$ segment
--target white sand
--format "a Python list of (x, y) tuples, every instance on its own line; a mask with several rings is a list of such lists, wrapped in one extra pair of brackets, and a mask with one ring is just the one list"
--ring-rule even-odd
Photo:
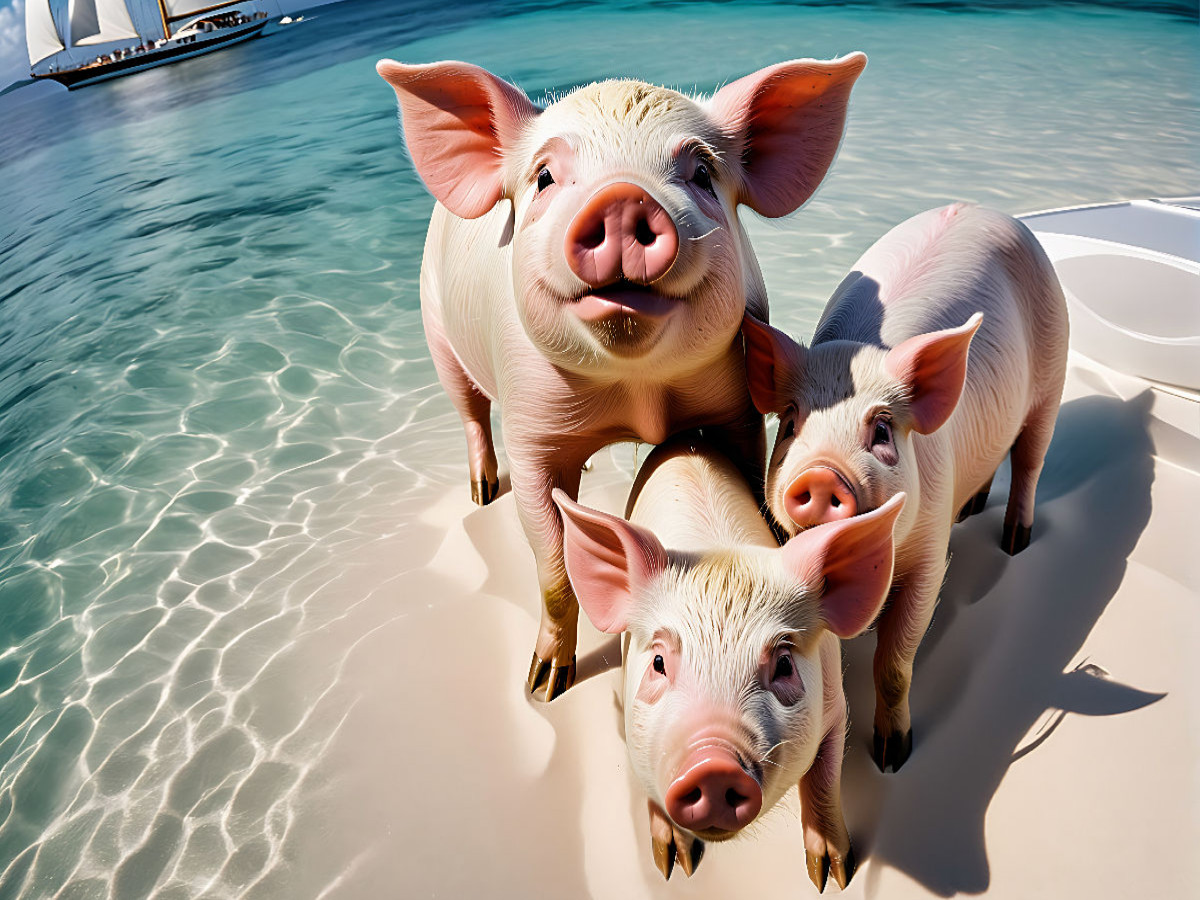
[[(1180, 898), (1199, 895), (1200, 867), (1200, 682), (1191, 663), (1200, 644), (1200, 407), (1076, 361), (1038, 497), (1038, 515), (1031, 548), (1011, 560), (998, 547), (1008, 479), (1002, 469), (986, 512), (955, 528), (949, 574), (938, 613), (918, 658), (913, 693), (915, 752), (900, 773), (881, 775), (870, 762), (872, 634), (845, 646), (852, 725), (843, 775), (845, 809), (860, 864), (847, 896), (899, 898), (985, 893), (996, 898)], [(533, 559), (518, 526), (510, 493), (482, 511), (471, 506), (464, 488), (431, 504), (419, 534), (407, 534), (390, 557), (349, 561), (377, 601), (361, 609), (379, 622), (347, 655), (340, 681), (354, 700), (322, 761), (305, 776), (309, 802), (296, 815), (325, 826), (296, 828), (287, 844), (287, 882), (334, 897), (533, 897), (578, 898), (816, 896), (807, 879), (795, 795), (737, 842), (710, 847), (694, 877), (664, 882), (651, 860), (645, 799), (629, 776), (614, 701), (619, 655), (615, 640), (581, 626), (580, 683), (550, 706), (526, 699), (523, 686), (539, 616)], [(621, 512), (629, 482), (626, 447), (600, 455), (596, 470), (584, 476), (583, 502)]]

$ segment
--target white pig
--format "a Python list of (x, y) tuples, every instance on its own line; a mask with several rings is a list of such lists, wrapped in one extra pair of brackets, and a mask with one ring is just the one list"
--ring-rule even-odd
[(551, 700), (573, 683), (578, 607), (563, 570), (561, 525), (550, 498), (553, 487), (577, 496), (581, 468), (590, 455), (609, 443), (630, 438), (657, 444), (673, 433), (705, 424), (718, 432), (752, 478), (760, 481), (765, 450), (764, 426), (747, 393), (740, 323), (745, 310), (766, 316), (765, 290), (754, 255), (736, 214), (741, 203), (770, 218), (790, 214), (811, 196), (834, 158), (843, 130), (849, 93), (866, 60), (861, 53), (830, 62), (799, 60), (775, 65), (733, 82), (705, 101), (634, 80), (591, 83), (540, 109), (519, 89), (478, 67), (453, 61), (413, 66), (382, 60), (377, 70), (396, 90), (407, 144), (416, 170), (438, 201), (430, 223), (421, 273), (421, 305), (426, 335), (438, 375), (466, 427), (472, 496), (482, 505), (500, 488), (490, 420), (491, 402), (499, 402), (516, 505), (536, 559), (543, 610), (527, 687)]
[(768, 466), (767, 501), (771, 513), (788, 533), (873, 510), (901, 491), (911, 498), (896, 530), (896, 578), (880, 622), (874, 664), (876, 695), (874, 757), (881, 770), (898, 769), (910, 754), (912, 737), (908, 696), (916, 651), (932, 617), (945, 570), (950, 529), (954, 520), (982, 510), (997, 466), (1011, 452), (1012, 476), (1001, 546), (1012, 555), (1028, 546), (1033, 521), (1035, 488), (1052, 434), (1064, 383), (1068, 340), (1067, 311), (1058, 280), (1040, 245), (1024, 225), (1007, 215), (971, 206), (957, 205), (920, 214), (891, 230), (863, 255), (827, 304), (809, 349), (748, 316), (745, 327), (751, 391), (758, 409), (780, 414), (778, 437)]
[(847, 720), (838, 640), (861, 633), (878, 613), (892, 578), (892, 530), (905, 499), (899, 495), (872, 513), (806, 531), (779, 548), (753, 492), (732, 462), (699, 437), (681, 436), (651, 454), (634, 484), (629, 521), (578, 505), (557, 489), (553, 496), (564, 517), (566, 568), (580, 603), (592, 623), (607, 633), (625, 632), (622, 688), (626, 740), (632, 768), (648, 795), (653, 855), (659, 869), (669, 879), (676, 858), (690, 877), (707, 841), (728, 840), (773, 806), (794, 785), (798, 784), (808, 872), (820, 890), (830, 873), (843, 889), (854, 872), (854, 860), (840, 802), (840, 777)]

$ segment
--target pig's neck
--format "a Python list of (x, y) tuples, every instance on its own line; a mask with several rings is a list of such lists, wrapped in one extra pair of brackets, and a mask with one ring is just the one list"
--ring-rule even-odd
[(618, 441), (634, 439), (657, 445), (681, 430), (704, 425), (729, 425), (741, 419), (749, 408), (744, 363), (739, 349), (733, 347), (722, 357), (708, 365), (702, 374), (688, 373), (683, 377), (668, 381), (653, 380), (655, 373), (650, 371), (645, 379), (601, 380), (549, 365), (527, 341), (523, 353), (511, 351), (503, 358), (506, 371), (500, 381), (500, 401), (507, 429), (522, 422), (534, 422), (547, 437), (553, 436), (565, 439), (585, 439), (599, 446)]
[(648, 463), (652, 470), (638, 478), (630, 520), (651, 529), (669, 549), (697, 552), (750, 545), (774, 548), (777, 543), (761, 515), (758, 503), (745, 480), (730, 460), (699, 439), (680, 439), (657, 452)]

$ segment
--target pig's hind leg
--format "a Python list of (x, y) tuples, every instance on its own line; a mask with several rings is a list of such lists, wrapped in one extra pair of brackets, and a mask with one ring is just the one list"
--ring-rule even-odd
[(1053, 400), (1045, 402), (1031, 411), (1011, 450), (1010, 456), (1012, 476), (1001, 541), (1001, 548), (1010, 555), (1015, 555), (1025, 549), (1030, 543), (1033, 520), (1036, 488), (1052, 436), (1059, 405), (1057, 395)]
[(799, 784), (802, 823), (808, 875), (821, 893), (830, 875), (844, 891), (853, 875), (856, 864), (842, 809), (840, 788), (845, 735), (845, 717), (837, 721), (823, 739), (814, 762)]
[(424, 322), (427, 341), (439, 380), (462, 420), (467, 439), (471, 497), (479, 506), (488, 505), (499, 493), (498, 464), (493, 441), (490, 410), (491, 402), (479, 389), (467, 373), (446, 338), (439, 321), (426, 310)]

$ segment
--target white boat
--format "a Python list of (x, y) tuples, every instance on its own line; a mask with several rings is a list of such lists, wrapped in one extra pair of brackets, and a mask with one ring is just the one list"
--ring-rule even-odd
[(25, 11), (27, 48), (33, 79), (51, 79), (73, 88), (211, 52), (259, 36), (270, 18), (259, 0), (75, 0), (27, 0)]
[(1126, 398), (1143, 397), (1148, 403), (1147, 425), (1157, 456), (1200, 476), (1200, 196), (1110, 203), (1038, 212), (1019, 216), (1040, 240), (1057, 272), (1067, 300), (1071, 332), (1070, 341), (1074, 370), (1085, 374), (1094, 390)]
[(1161, 200), (1138, 200), (1032, 213), (1020, 217), (1037, 236), (1054, 264), (1064, 289), (1069, 307), (1072, 349), (1112, 369), (1168, 387), (1200, 396), (1200, 197)]

